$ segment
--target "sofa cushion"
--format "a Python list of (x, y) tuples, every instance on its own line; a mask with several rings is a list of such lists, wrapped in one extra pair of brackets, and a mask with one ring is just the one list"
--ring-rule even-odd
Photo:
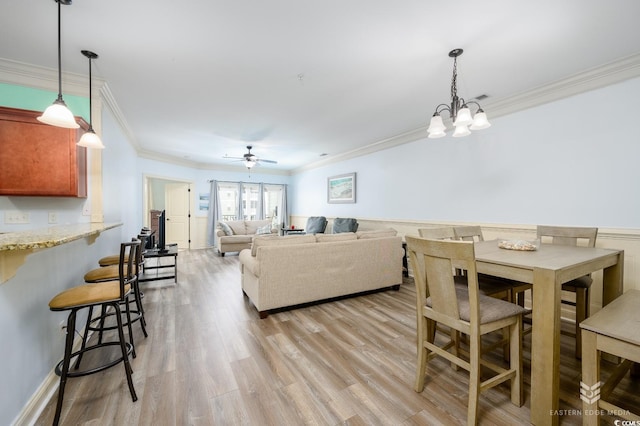
[(229, 225), (227, 223), (223, 222), (218, 222), (219, 226), (226, 236), (228, 236), (233, 235), (233, 231)]
[(246, 225), (244, 220), (236, 220), (234, 221), (227, 221), (226, 224), (232, 229), (233, 233), (233, 235), (247, 235)]
[(357, 238), (356, 233), (341, 233), (337, 234), (316, 234), (316, 241), (320, 243), (325, 242), (332, 242), (341, 241), (356, 240)]
[(290, 235), (288, 236), (256, 236), (253, 240), (251, 251), (251, 255), (255, 257), (257, 253), (257, 249), (260, 247), (271, 246), (278, 246), (291, 245), (316, 243), (316, 235)]
[(358, 239), (378, 238), (389, 237), (393, 237), (397, 235), (397, 231), (391, 227), (386, 229), (373, 230), (365, 231), (360, 231), (356, 233)]
[(230, 236), (224, 236), (220, 237), (220, 242), (223, 244), (251, 244), (253, 237), (254, 239), (254, 235), (232, 235)]

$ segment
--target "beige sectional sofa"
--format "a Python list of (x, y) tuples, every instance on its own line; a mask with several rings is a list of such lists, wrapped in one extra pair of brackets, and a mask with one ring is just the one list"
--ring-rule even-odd
[(239, 255), (243, 290), (263, 319), (273, 310), (367, 291), (392, 287), (398, 288), (402, 281), (402, 263), (403, 251), (401, 238), (397, 236), (395, 230), (353, 233), (255, 237), (252, 248), (243, 250)]
[[(268, 233), (277, 233), (278, 229), (271, 229), (271, 220), (237, 220), (235, 221), (227, 221), (218, 223), (219, 228), (216, 233), (217, 237), (217, 245), (220, 255), (223, 256), (227, 252), (239, 252), (244, 249), (251, 247), (251, 243), (260, 228), (268, 229)], [(225, 225), (228, 227), (225, 230)]]

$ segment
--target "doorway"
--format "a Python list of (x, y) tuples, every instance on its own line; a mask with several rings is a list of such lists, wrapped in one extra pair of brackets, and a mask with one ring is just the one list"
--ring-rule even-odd
[(144, 226), (151, 228), (151, 212), (166, 210), (166, 220), (165, 224), (166, 234), (166, 242), (169, 244), (177, 243), (179, 249), (186, 249), (190, 248), (191, 238), (191, 207), (193, 203), (192, 190), (191, 192), (192, 183), (187, 181), (179, 181), (160, 177), (144, 176), (144, 193), (143, 222)]

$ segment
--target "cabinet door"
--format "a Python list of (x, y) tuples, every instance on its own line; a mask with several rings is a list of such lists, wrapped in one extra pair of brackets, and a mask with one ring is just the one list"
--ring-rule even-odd
[(42, 112), (0, 107), (0, 195), (87, 197), (86, 148), (75, 145), (81, 135), (89, 126), (79, 117), (80, 129), (65, 129), (41, 123), (36, 119)]

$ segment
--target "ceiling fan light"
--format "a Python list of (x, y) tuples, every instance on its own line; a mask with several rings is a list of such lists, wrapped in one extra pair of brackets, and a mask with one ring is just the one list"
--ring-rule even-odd
[(440, 115), (434, 115), (431, 119), (430, 124), (427, 130), (430, 133), (443, 133), (446, 129), (446, 128)]
[(256, 165), (256, 161), (250, 160), (246, 160), (245, 162), (245, 166), (249, 169), (250, 169)]
[(466, 126), (472, 123), (473, 121), (470, 110), (468, 107), (464, 106), (463, 108), (458, 111), (455, 122), (454, 123), (455, 126)]
[(485, 129), (491, 126), (484, 111), (480, 110), (479, 111), (474, 117), (474, 120), (472, 124), (469, 128), (472, 130), (478, 130)]
[(85, 132), (77, 143), (77, 145), (88, 148), (99, 149), (104, 149), (105, 147), (102, 142), (100, 138), (93, 130), (94, 129), (90, 129), (86, 132)]
[(64, 128), (76, 129), (80, 127), (72, 113), (67, 107), (63, 100), (58, 99), (44, 111), (42, 115), (36, 118), (41, 122), (46, 124)]
[(455, 137), (462, 137), (467, 136), (471, 133), (466, 125), (457, 125), (455, 129), (455, 131), (452, 136)]

